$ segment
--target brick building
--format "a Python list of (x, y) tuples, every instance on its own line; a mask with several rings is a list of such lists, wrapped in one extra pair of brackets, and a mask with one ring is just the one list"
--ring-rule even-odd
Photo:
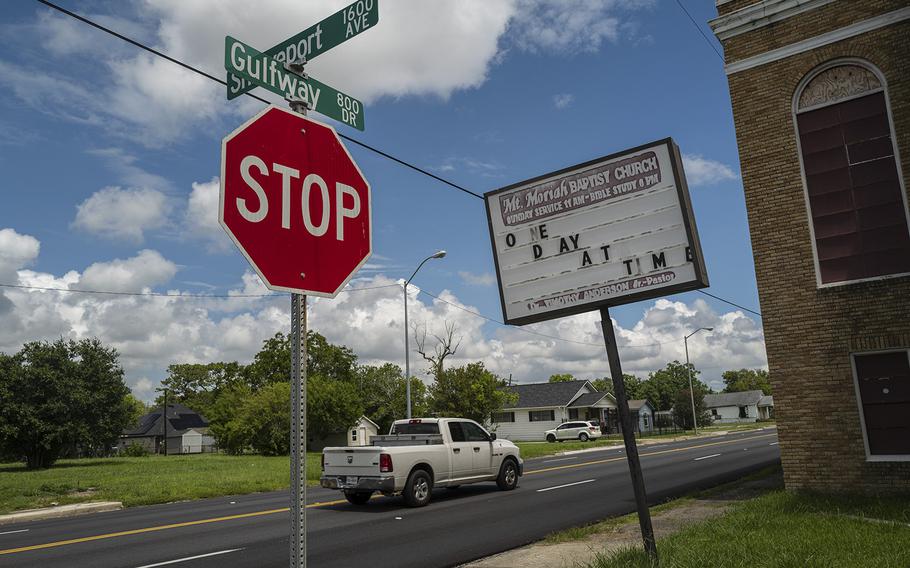
[(910, 0), (717, 0), (718, 17), (709, 23), (723, 45), (739, 150), (786, 484), (791, 489), (910, 491), (910, 238), (907, 182), (910, 170)]

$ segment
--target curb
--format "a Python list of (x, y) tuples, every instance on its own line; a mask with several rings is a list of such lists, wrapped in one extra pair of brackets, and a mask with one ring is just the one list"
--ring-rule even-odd
[[(706, 435), (687, 435), (671, 438), (644, 440), (636, 440), (638, 446), (658, 445), (664, 443), (703, 439), (728, 435), (732, 433), (747, 432), (758, 432), (776, 428), (776, 425), (767, 427), (744, 430), (716, 431)], [(611, 446), (605, 446), (560, 452), (542, 457), (565, 456), (613, 450), (625, 450), (624, 443)]]
[(26, 510), (4, 515), (0, 515), (0, 525), (49, 519), (69, 517), (92, 513), (112, 511), (119, 510), (123, 508), (122, 502), (110, 501), (112, 502), (96, 502), (67, 505), (36, 509)]

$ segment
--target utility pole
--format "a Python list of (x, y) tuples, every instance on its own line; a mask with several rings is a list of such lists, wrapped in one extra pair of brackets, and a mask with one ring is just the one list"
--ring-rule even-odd
[(708, 331), (713, 331), (713, 327), (709, 328), (700, 328), (688, 335), (684, 337), (684, 341), (686, 360), (686, 367), (687, 371), (691, 405), (693, 416), (693, 424), (694, 434), (698, 435), (697, 426), (697, 419), (694, 398), (694, 392), (693, 388), (691, 367), (689, 361), (689, 357), (687, 343), (688, 338), (703, 330)]
[(163, 417), (163, 429), (164, 433), (163, 438), (163, 452), (164, 456), (168, 456), (168, 447), (167, 432), (168, 420), (167, 416), (168, 398), (168, 390), (166, 387), (164, 390), (164, 405), (162, 417)]

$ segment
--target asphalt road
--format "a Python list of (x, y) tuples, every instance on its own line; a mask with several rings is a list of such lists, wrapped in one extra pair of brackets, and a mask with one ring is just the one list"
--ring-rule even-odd
[[(419, 509), (407, 509), (398, 497), (377, 497), (364, 507), (350, 506), (338, 492), (311, 487), (308, 502), (308, 566), (319, 567), (422, 568), (452, 566), (535, 541), (553, 531), (635, 511), (626, 455), (617, 449), (527, 460), (519, 488), (511, 492), (500, 492), (492, 482), (466, 486), (456, 491), (436, 490), (429, 506)], [(74, 518), (0, 526), (0, 567), (132, 568), (279, 567), (288, 565), (288, 535), (287, 492), (268, 493), (135, 508)], [(728, 481), (779, 461), (776, 430), (764, 430), (641, 447), (640, 452), (649, 500), (652, 504), (698, 489)]]

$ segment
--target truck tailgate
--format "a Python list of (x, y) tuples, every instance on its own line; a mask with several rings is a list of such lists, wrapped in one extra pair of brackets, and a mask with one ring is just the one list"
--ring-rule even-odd
[(324, 474), (331, 476), (380, 476), (379, 463), (380, 448), (368, 446), (362, 447), (341, 447), (327, 448), (323, 449), (324, 463)]

